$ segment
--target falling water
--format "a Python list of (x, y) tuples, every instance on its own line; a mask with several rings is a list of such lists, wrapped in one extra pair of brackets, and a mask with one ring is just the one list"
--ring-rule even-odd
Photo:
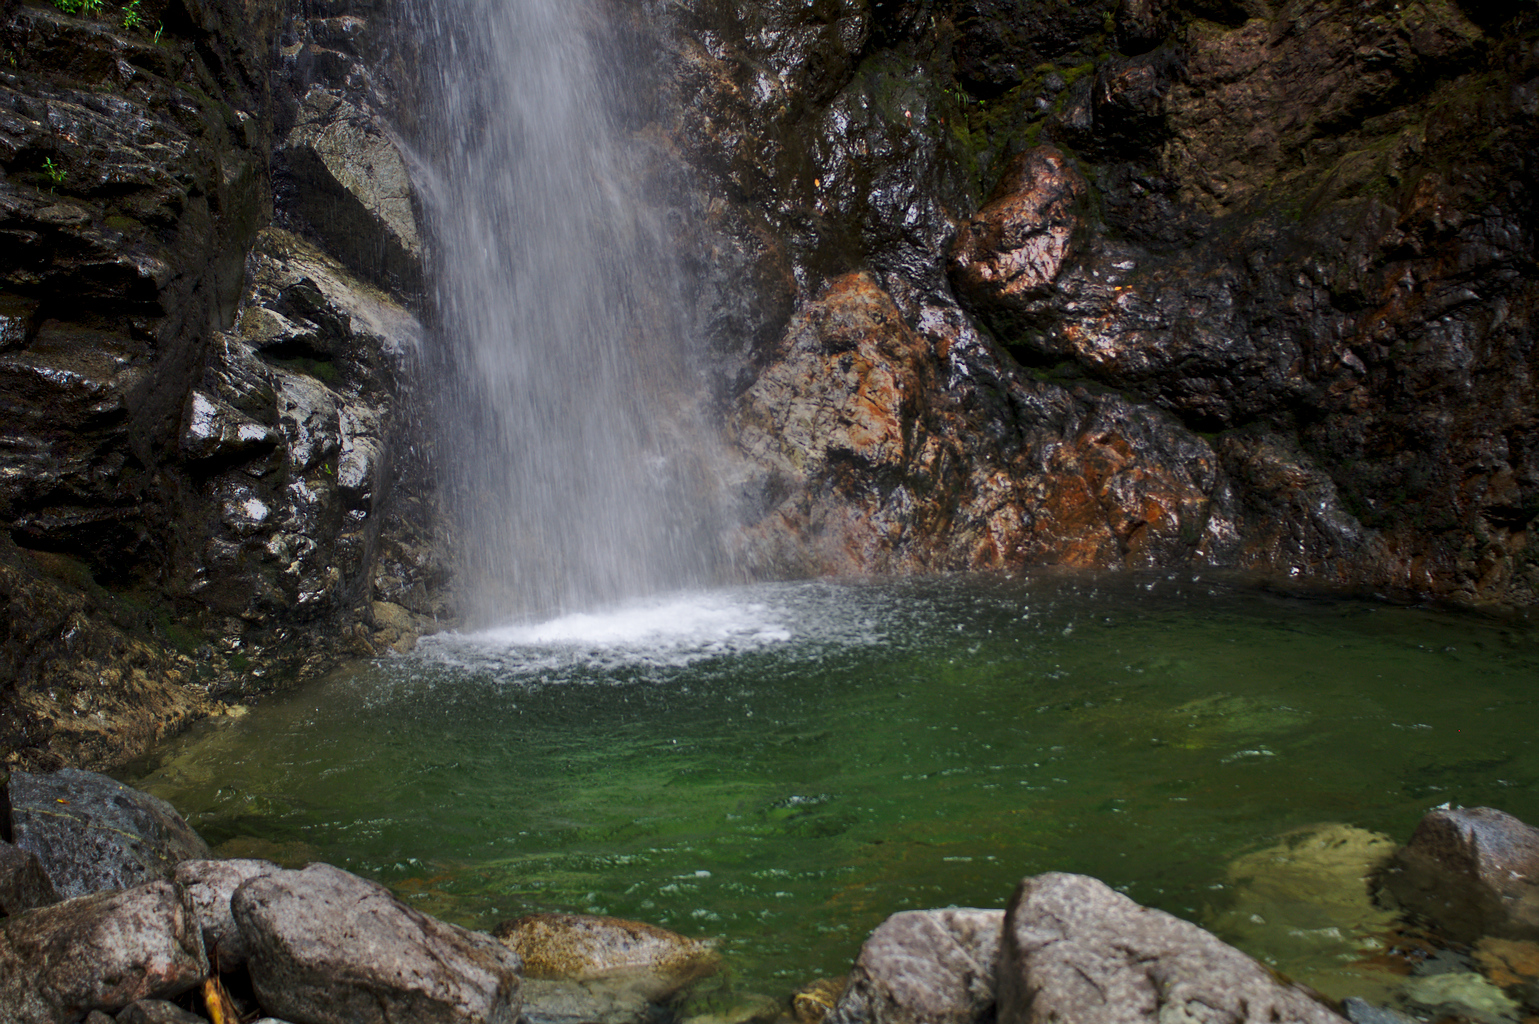
[(419, 184), (434, 241), (433, 269), (444, 362), (440, 444), (457, 509), (462, 578), (471, 619), (486, 622), (581, 607), (700, 580), (711, 564), (710, 501), (698, 493), (709, 442), (689, 404), (702, 390), (691, 377), (688, 329), (666, 219), (643, 187), (648, 152), (623, 134), (617, 114), (620, 98), (640, 88), (604, 39), (602, 12), (586, 0), (418, 0), (411, 27), (432, 68), (425, 72), (426, 102), (418, 135)]

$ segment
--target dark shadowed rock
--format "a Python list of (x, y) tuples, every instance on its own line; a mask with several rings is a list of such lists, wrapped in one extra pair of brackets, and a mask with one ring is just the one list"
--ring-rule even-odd
[(491, 937), (440, 921), (402, 904), (383, 887), (329, 865), (315, 864), (301, 871), (280, 870), (242, 883), (232, 899), (232, 912), (248, 950), (247, 968), (258, 1000), (265, 1011), (308, 1024), (394, 1024), (403, 1020), (419, 1024), (515, 1024), (520, 1008), (518, 957)]
[(644, 1000), (661, 1001), (719, 968), (719, 956), (705, 945), (671, 931), (640, 922), (600, 916), (545, 913), (530, 915), (498, 925), (493, 934), (520, 957), (525, 975), (533, 979), (555, 979), (586, 982), (604, 981), (639, 994)]
[(1432, 810), (1420, 821), (1409, 842), (1381, 877), (1383, 885), (1405, 908), (1426, 915), (1460, 941), (1472, 941), (1483, 935), (1530, 939), (1539, 938), (1539, 830), (1500, 810), (1482, 807)]
[(207, 1024), (207, 1020), (167, 1000), (151, 999), (137, 1001), (122, 1010), (115, 1018), (117, 1024)]
[(1194, 925), (1157, 910), (1146, 908), (1090, 877), (1051, 872), (1022, 880), (1007, 911), (999, 965), (999, 1024), (1037, 1024), (1052, 1021), (1092, 1021), (1102, 1024), (1187, 1021), (1215, 1024), (1307, 1022), (1311, 1024), (1341, 1024), (1342, 1019), (1300, 988), (1279, 982), (1264, 966)]
[(174, 878), (185, 890), (199, 922), (205, 947), (211, 962), (222, 972), (234, 970), (245, 965), (248, 950), (231, 913), (231, 899), (236, 889), (245, 881), (281, 870), (278, 865), (262, 860), (230, 859), (226, 860), (189, 860), (177, 865)]
[(0, 1006), (11, 1012), (6, 1024), (72, 1024), (93, 1009), (113, 1013), (140, 999), (173, 999), (205, 978), (208, 969), (196, 920), (179, 889), (170, 881), (157, 881), (123, 891), (85, 896), (0, 921)]
[(60, 895), (69, 898), (103, 890), (128, 888), (149, 880), (169, 877), (179, 861), (208, 856), (208, 847), (167, 802), (99, 774), (70, 768), (46, 775), (13, 772), (11, 789), (17, 846), (36, 854)]
[(841, 998), (825, 1020), (831, 1024), (968, 1024), (982, 1019), (994, 1008), (996, 963), (1004, 917), (1002, 910), (951, 909), (904, 912), (890, 917), (871, 934), (862, 947)]
[(60, 898), (36, 855), (0, 840), (0, 917), (13, 916), (26, 910), (58, 903)]

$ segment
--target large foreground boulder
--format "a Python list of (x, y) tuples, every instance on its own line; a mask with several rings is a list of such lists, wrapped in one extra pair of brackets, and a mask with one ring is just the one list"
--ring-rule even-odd
[(209, 971), (196, 919), (177, 886), (164, 879), (123, 891), (81, 897), (0, 921), (0, 1018), (8, 1024), (73, 1024), (92, 1010), (113, 1013), (141, 999), (172, 999), (198, 984)]
[(72, 768), (44, 774), (13, 771), (10, 786), (16, 846), (36, 855), (60, 896), (70, 898), (106, 890), (130, 888), (152, 880), (169, 878), (179, 861), (210, 856), (208, 846), (167, 802), (96, 773)]
[(519, 958), (488, 935), (442, 922), (403, 904), (383, 887), (329, 865), (314, 864), (300, 871), (281, 870), (245, 881), (235, 892), (230, 907), (247, 949), (247, 968), (259, 1003), (268, 1014), (308, 1024), (515, 1024), (520, 1013)]
[(1457, 940), (1472, 942), (1484, 935), (1515, 939), (1539, 939), (1539, 830), (1504, 812), (1488, 807), (1435, 809), (1423, 817), (1407, 845), (1381, 877), (1384, 886), (1404, 908), (1431, 918)]
[(999, 963), (998, 1016), (999, 1024), (1043, 1024), (1062, 1020), (1091, 1024), (1196, 1024), (1343, 1024), (1341, 1019), (1301, 988), (1278, 981), (1264, 966), (1198, 927), (1160, 911), (1144, 907), (1092, 877), (1052, 872), (1022, 880), (1007, 911)]
[(1004, 919), (1003, 910), (953, 909), (903, 912), (888, 918), (865, 941), (840, 999), (825, 1019), (828, 1024), (969, 1024), (982, 1019), (995, 1005), (996, 962)]

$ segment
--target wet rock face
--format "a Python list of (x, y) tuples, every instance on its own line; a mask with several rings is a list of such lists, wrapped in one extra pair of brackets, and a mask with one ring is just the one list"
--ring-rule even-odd
[[(421, 293), (421, 236), (402, 158), (375, 112), (390, 99), (376, 85), (396, 68), (368, 14), (339, 3), (286, 16), (278, 5), (141, 0), (136, 27), (118, 13), (68, 15), (47, 5), (7, 5), (0, 22), (0, 434), (0, 519), (7, 535), (0, 585), (12, 631), (0, 640), (8, 672), (0, 696), (0, 745), (6, 758), (34, 767), (114, 766), (218, 705), (210, 698), (270, 689), (275, 678), (320, 670), (344, 654), (368, 654), (399, 638), (382, 635), (369, 614), (372, 598), (408, 605), (415, 632), (443, 607), (430, 537), (434, 511), (415, 482), (401, 485), (404, 369), (421, 329), (402, 301)], [(384, 504), (397, 494), (412, 507), (386, 531)], [(282, 232), (257, 234), (275, 216), (331, 251)], [(295, 626), (324, 620), (333, 628), (296, 633)], [(269, 158), (278, 150), (276, 207)]]
[(991, 311), (1008, 312), (1009, 317), (992, 325), (997, 332), (1015, 334), (1028, 327), (1034, 301), (1049, 293), (1067, 259), (1072, 239), (1084, 220), (1080, 208), (1086, 196), (1087, 184), (1065, 155), (1053, 146), (1040, 146), (1019, 155), (1009, 164), (985, 206), (960, 228), (953, 246), (949, 270), (957, 292)]
[[(1535, 395), (1532, 164), (1539, 56), (1525, 39), (1535, 15), (1467, 5), (1374, 3), (1351, 13), (1325, 2), (1077, 5), (1066, 13), (1045, 2), (875, 3), (859, 60), (770, 64), (741, 31), (743, 5), (701, 1), (662, 50), (684, 75), (682, 120), (664, 126), (694, 170), (722, 234), (746, 242), (749, 230), (790, 266), (795, 312), (776, 336), (756, 326), (755, 357), (736, 371), (734, 424), (774, 423), (771, 395), (827, 396), (796, 351), (805, 316), (851, 275), (869, 275), (900, 314), (888, 345), (916, 334), (929, 352), (893, 360), (888, 419), (906, 425), (904, 456), (943, 452), (945, 502), (926, 500), (918, 464), (853, 458), (835, 475), (819, 453), (791, 473), (787, 453), (851, 449), (838, 429), (815, 443), (763, 444), (770, 427), (738, 433), (746, 457), (748, 548), (775, 532), (813, 541), (799, 559), (791, 541), (761, 561), (790, 572), (1072, 561), (1076, 564), (1227, 564), (1368, 586), (1529, 603), (1539, 592), (1530, 534), (1539, 506)], [(1061, 430), (1113, 410), (1140, 428), (1100, 444)], [(793, 526), (785, 499), (823, 472)], [(1089, 489), (1058, 476), (1086, 469)]]

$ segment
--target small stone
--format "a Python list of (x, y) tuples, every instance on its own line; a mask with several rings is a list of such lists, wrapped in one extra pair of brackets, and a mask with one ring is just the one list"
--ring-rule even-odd
[(820, 979), (809, 984), (796, 991), (792, 997), (792, 1013), (798, 1024), (820, 1024), (828, 1014), (836, 1006), (848, 983), (847, 976), (833, 979)]
[(1388, 1007), (1375, 1006), (1358, 997), (1348, 997), (1342, 1001), (1343, 1012), (1353, 1024), (1416, 1024), (1415, 1019)]

